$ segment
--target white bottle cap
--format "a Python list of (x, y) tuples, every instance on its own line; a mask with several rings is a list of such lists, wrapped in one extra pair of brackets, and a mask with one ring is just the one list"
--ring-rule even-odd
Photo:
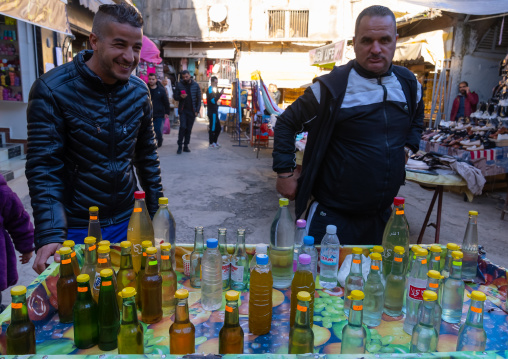
[(326, 229), (326, 233), (328, 234), (332, 234), (333, 235), (337, 233), (337, 227), (334, 225), (327, 225)]
[(257, 244), (256, 247), (256, 255), (259, 254), (266, 254), (267, 252), (267, 244)]

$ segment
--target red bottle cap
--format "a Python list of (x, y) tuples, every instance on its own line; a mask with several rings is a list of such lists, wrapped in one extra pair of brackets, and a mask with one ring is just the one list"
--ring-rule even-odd
[(395, 197), (394, 200), (394, 204), (395, 206), (399, 206), (405, 203), (405, 198), (401, 197)]
[(137, 199), (144, 199), (145, 197), (145, 192), (143, 191), (136, 191), (134, 194), (134, 198)]

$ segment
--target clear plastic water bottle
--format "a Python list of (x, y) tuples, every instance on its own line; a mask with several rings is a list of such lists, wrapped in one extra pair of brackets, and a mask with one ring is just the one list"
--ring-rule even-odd
[(486, 347), (487, 336), (483, 326), (483, 315), (484, 303), (486, 299), (486, 295), (482, 292), (478, 291), (474, 291), (470, 294), (471, 302), (465, 323), (460, 327), (457, 344), (456, 351), (477, 351), (481, 352), (485, 351)]
[(222, 257), (218, 249), (218, 239), (207, 239), (207, 247), (202, 259), (202, 271), (201, 294), (201, 301), (203, 309), (211, 311), (219, 309), (222, 304)]
[(461, 276), (462, 263), (463, 253), (459, 251), (454, 251), (452, 254), (452, 263), (450, 275), (445, 281), (443, 286), (442, 305), (442, 318), (445, 322), (454, 324), (461, 322), (463, 301), (465, 286)]
[(370, 327), (377, 327), (381, 322), (384, 305), (384, 293), (385, 289), (381, 279), (380, 270), (380, 266), (382, 259), (381, 253), (373, 253), (370, 255), (371, 261), (371, 268), (364, 286), (364, 295), (365, 293), (363, 316), (363, 323)]
[(218, 231), (219, 250), (221, 254), (222, 258), (222, 273), (223, 289), (229, 288), (230, 283), (231, 261), (231, 257), (227, 250), (227, 228), (219, 228)]
[(237, 291), (243, 291), (247, 290), (249, 283), (249, 274), (250, 276), (248, 257), (245, 246), (245, 229), (237, 229), (237, 241), (235, 251), (232, 258), (231, 263), (231, 288)]
[(434, 312), (437, 299), (437, 294), (434, 292), (425, 290), (422, 295), (423, 302), (421, 305), (421, 309), (418, 318), (418, 322), (412, 331), (411, 345), (410, 350), (411, 353), (432, 353), (437, 351), (438, 335), (433, 325)]
[(338, 229), (333, 225), (328, 225), (326, 228), (326, 234), (321, 242), (320, 263), (320, 280), (319, 282), (322, 287), (328, 289), (332, 289), (336, 287), (339, 261), (340, 247), (340, 243), (336, 234)]
[[(256, 259), (258, 254), (268, 254), (268, 245), (266, 244), (260, 243), (256, 245), (255, 256), (254, 254), (250, 262), (249, 269), (251, 272), (257, 263)], [(271, 270), (271, 264), (269, 261), (269, 266)]]
[(101, 241), (102, 240), (101, 227), (99, 217), (99, 208), (96, 206), (93, 206), (89, 207), (89, 220), (88, 233), (88, 237), (93, 237), (95, 238), (97, 243)]
[(168, 208), (168, 198), (164, 197), (161, 197), (158, 199), (159, 207), (156, 213), (153, 218), (153, 224), (155, 243), (156, 245), (160, 246), (161, 243), (171, 243), (171, 249), (170, 253), (171, 257), (171, 261), (174, 271), (176, 267), (175, 255), (176, 245), (175, 246), (176, 238), (176, 224), (173, 216)]
[(382, 241), (382, 245), (384, 249), (383, 258), (383, 275), (386, 277), (391, 271), (391, 266), (393, 262), (394, 255), (393, 250), (395, 246), (401, 246), (405, 249), (404, 266), (406, 268), (408, 264), (409, 242), (409, 229), (404, 212), (404, 207), (405, 199), (402, 197), (394, 197), (394, 208), (385, 228)]
[(313, 275), (314, 281), (316, 280), (317, 272), (318, 253), (317, 250), (314, 245), (314, 237), (310, 236), (305, 236), (304, 239), (304, 244), (301, 246), (298, 254), (308, 254), (311, 258), (311, 270)]
[(289, 200), (285, 198), (279, 198), (279, 204), (280, 206), (273, 220), (271, 227), (270, 260), (272, 264), (273, 287), (282, 289), (290, 286), (294, 275), (293, 268), (294, 245), (295, 233), (295, 227), (293, 219), (288, 208)]
[(427, 257), (428, 251), (425, 249), (417, 249), (416, 254), (417, 257), (408, 279), (406, 301), (406, 316), (403, 327), (404, 331), (412, 336), (413, 328), (418, 322), (418, 312), (419, 306), (423, 298), (423, 293), (426, 289), (427, 285), (427, 271), (428, 273)]
[(294, 244), (293, 267), (293, 272), (297, 271), (299, 253), (300, 249), (303, 244), (303, 240), (306, 235), (307, 235), (306, 224), (306, 220), (302, 219), (298, 219), (296, 223), (295, 238)]
[(478, 211), (469, 211), (469, 218), (468, 223), (464, 237), (462, 245), (463, 258), (462, 275), (462, 279), (467, 281), (471, 281), (476, 278), (478, 261), (478, 238), (477, 223)]
[(364, 284), (364, 280), (362, 272), (362, 249), (358, 247), (354, 247), (352, 250), (352, 256), (351, 263), (350, 272), (345, 281), (344, 296), (344, 311), (347, 317), (349, 314), (351, 305), (351, 301), (350, 296), (352, 291), (355, 290), (363, 291)]

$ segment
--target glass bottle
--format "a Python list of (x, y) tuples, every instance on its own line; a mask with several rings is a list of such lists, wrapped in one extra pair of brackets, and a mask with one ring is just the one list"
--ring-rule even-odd
[(403, 261), (405, 249), (399, 245), (394, 248), (394, 260), (392, 264), (391, 273), (386, 278), (384, 313), (392, 317), (397, 317), (402, 315), (402, 309), (404, 300), (406, 277), (405, 277)]
[[(386, 287), (386, 277), (384, 274), (383, 267), (383, 263), (382, 258), (381, 256), (381, 260), (379, 264), (379, 269), (380, 267), (379, 274), (384, 287), (385, 285)], [(379, 245), (375, 245), (371, 250), (372, 253), (378, 253), (382, 256), (384, 252), (384, 248), (383, 247)], [(394, 256), (395, 258), (395, 253)]]
[(352, 258), (350, 272), (345, 281), (344, 296), (344, 312), (348, 317), (351, 304), (351, 299), (349, 298), (353, 290), (358, 290), (363, 291), (364, 284), (364, 280), (362, 272), (362, 249), (355, 246), (352, 250)]
[(273, 275), (273, 284), (275, 288), (288, 288), (291, 284), (293, 276), (293, 263), (295, 231), (295, 226), (294, 221), (288, 208), (289, 200), (285, 198), (279, 198), (279, 208), (275, 216), (271, 226), (270, 236), (271, 240), (270, 245), (270, 261), (272, 265)]
[(382, 241), (382, 245), (384, 249), (383, 258), (383, 275), (386, 276), (390, 273), (394, 255), (393, 250), (395, 246), (402, 246), (405, 250), (405, 254), (403, 260), (404, 268), (406, 268), (408, 264), (408, 257), (406, 253), (409, 253), (409, 229), (404, 212), (404, 207), (405, 199), (402, 197), (394, 197), (394, 208), (388, 221), (385, 227)]
[(118, 344), (118, 354), (144, 354), (144, 340), (143, 327), (138, 321), (135, 299), (136, 291), (134, 287), (125, 287), (119, 294), (122, 299), (122, 315), (117, 338)]
[(337, 230), (336, 226), (332, 225), (328, 225), (326, 228), (326, 234), (323, 238), (321, 243), (320, 262), (320, 274), (319, 282), (322, 287), (328, 289), (334, 289), (337, 285), (337, 280), (340, 250), (340, 243), (336, 234)]
[(450, 275), (444, 282), (443, 286), (442, 305), (442, 318), (445, 322), (454, 324), (459, 323), (461, 319), (465, 286), (461, 276), (462, 263), (463, 253), (460, 251), (452, 251), (452, 265)]
[(458, 336), (456, 351), (478, 351), (483, 352), (486, 348), (487, 336), (483, 326), (483, 313), (484, 303), (486, 299), (486, 295), (482, 292), (478, 291), (473, 291), (470, 296), (471, 302), (465, 323), (461, 325)]
[(432, 291), (425, 290), (422, 296), (423, 300), (421, 306), (418, 317), (418, 323), (413, 329), (412, 334), (410, 352), (413, 353), (432, 353), (437, 351), (438, 334), (434, 326), (434, 310), (437, 299), (437, 294)]
[[(116, 276), (117, 278), (117, 291), (120, 292), (125, 288), (130, 287), (136, 288), (137, 283), (136, 278), (136, 274), (133, 268), (132, 258), (131, 254), (131, 250), (132, 244), (128, 241), (121, 241), (121, 247), (120, 268)], [(117, 297), (119, 308), (122, 308), (122, 298), (119, 294), (118, 299)]]
[(176, 223), (172, 214), (169, 210), (168, 205), (168, 198), (164, 197), (160, 197), (158, 200), (159, 207), (156, 213), (153, 218), (153, 224), (154, 236), (156, 245), (160, 245), (162, 243), (167, 243), (171, 244), (171, 263), (175, 264), (176, 236)]
[(202, 272), (201, 263), (204, 252), (204, 240), (203, 227), (199, 226), (195, 228), (195, 232), (194, 249), (190, 257), (190, 268), (191, 274), (190, 279), (190, 283), (193, 288), (201, 288), (201, 282)]
[(103, 239), (102, 238), (101, 227), (98, 213), (100, 209), (96, 206), (92, 206), (90, 207), (89, 208), (89, 215), (88, 236), (90, 237), (94, 237), (98, 243), (99, 242)]
[(363, 300), (365, 296), (363, 292), (359, 290), (353, 290), (348, 298), (352, 303), (348, 319), (348, 324), (342, 329), (342, 335), (341, 354), (364, 354), (366, 347), (366, 339), (367, 335), (366, 330), (362, 325), (363, 319)]
[(414, 327), (418, 322), (418, 308), (423, 298), (423, 293), (427, 286), (427, 274), (428, 270), (427, 259), (428, 251), (425, 249), (419, 249), (416, 253), (417, 258), (415, 263), (408, 278), (407, 286), (406, 305), (406, 316), (403, 327), (405, 332), (411, 335)]
[(468, 223), (461, 248), (464, 256), (463, 258), (462, 279), (467, 281), (471, 281), (476, 278), (478, 261), (478, 238), (477, 223), (478, 211), (469, 211), (469, 218)]
[(237, 229), (237, 241), (234, 254), (233, 253), (231, 264), (231, 288), (238, 291), (244, 291), (248, 289), (249, 283), (249, 278), (250, 274), (248, 257), (245, 246), (245, 229)]
[(226, 293), (226, 300), (224, 324), (219, 333), (219, 354), (243, 354), (244, 344), (244, 333), (239, 322), (239, 316), (238, 301), (240, 293), (232, 290)]
[(297, 272), (299, 252), (302, 245), (303, 245), (303, 241), (304, 237), (308, 235), (306, 228), (306, 220), (302, 219), (298, 219), (296, 222), (295, 237), (294, 243), (293, 266), (293, 272)]
[(300, 291), (297, 295), (298, 302), (296, 308), (295, 324), (291, 327), (289, 337), (289, 345), (288, 354), (299, 354), (314, 353), (314, 334), (310, 324), (310, 313), (309, 308), (311, 296), (308, 292)]
[(228, 252), (227, 247), (227, 228), (218, 228), (218, 234), (219, 248), (222, 258), (222, 290), (229, 288), (230, 284), (231, 262), (231, 257)]
[(106, 240), (103, 240), (99, 241), (98, 245), (99, 247), (102, 246), (106, 246), (110, 247), (111, 245), (110, 241)]
[(95, 278), (93, 286), (93, 293), (94, 299), (98, 302), (99, 295), (101, 284), (102, 276), (101, 278), (100, 272), (104, 269), (112, 269), (113, 273), (113, 279), (112, 279), (114, 291), (116, 293), (117, 286), (116, 275), (112, 268), (110, 254), (110, 247), (103, 245), (104, 246), (99, 246), (98, 250), (98, 257), (97, 261)]
[(154, 232), (150, 216), (146, 207), (145, 198), (145, 192), (141, 191), (136, 191), (134, 194), (135, 201), (133, 211), (130, 218), (127, 229), (127, 240), (132, 243), (132, 256), (134, 271), (139, 272), (141, 266), (142, 248), (142, 242), (147, 240), (150, 241), (152, 246), (155, 244), (154, 239)]
[(138, 310), (142, 310), (141, 287), (141, 283), (143, 276), (144, 278), (147, 256), (146, 249), (151, 247), (152, 245), (150, 241), (143, 241), (142, 244), (142, 253), (140, 269), (138, 273), (137, 272), (136, 283), (137, 281), (136, 290), (136, 303)]
[(364, 291), (365, 297), (363, 315), (363, 323), (370, 327), (374, 327), (380, 325), (384, 306), (384, 295), (385, 289), (382, 282), (380, 272), (380, 264), (382, 260), (382, 255), (379, 253), (371, 253), (370, 257), (371, 259), (371, 268), (364, 286)]
[(100, 350), (105, 351), (113, 350), (117, 348), (117, 339), (120, 323), (120, 314), (116, 298), (115, 289), (113, 285), (113, 270), (109, 268), (100, 271), (101, 280), (98, 307), (99, 329), (99, 341), (98, 346)]
[(201, 301), (203, 309), (210, 311), (217, 310), (222, 306), (222, 257), (218, 248), (218, 240), (213, 238), (207, 240), (207, 248), (203, 256), (202, 263)]
[(305, 236), (304, 239), (304, 244), (300, 247), (299, 254), (305, 254), (303, 253), (310, 255), (311, 259), (311, 270), (313, 274), (314, 280), (315, 282), (317, 275), (317, 268), (318, 256), (319, 258), (318, 252), (314, 245), (314, 237), (310, 236)]
[(251, 274), (249, 305), (249, 313), (255, 313), (255, 315), (249, 315), (248, 319), (250, 332), (255, 335), (263, 335), (269, 333), (271, 328), (272, 314), (272, 293), (273, 279), (271, 270), (269, 266), (269, 259), (267, 255), (259, 254), (256, 259), (257, 263)]
[(159, 267), (157, 259), (157, 249), (154, 247), (150, 247), (146, 249), (147, 258), (146, 261), (147, 264), (144, 275), (141, 281), (142, 322), (150, 324), (159, 322), (162, 318), (162, 278), (159, 272)]
[(61, 261), (59, 271), (60, 275), (57, 282), (57, 298), (59, 319), (61, 323), (73, 323), (73, 308), (77, 294), (77, 284), (71, 260), (71, 248), (67, 247), (61, 247), (58, 253), (61, 255)]
[[(434, 319), (433, 323), (437, 333), (439, 336), (441, 323), (442, 309), (440, 303), (440, 282), (443, 277), (438, 271), (434, 270), (429, 270), (427, 274), (428, 278), (428, 282), (426, 290), (434, 291), (438, 295), (436, 302), (434, 310)], [(419, 310), (421, 310), (422, 303), (420, 303)]]
[(91, 277), (87, 274), (80, 274), (77, 278), (77, 297), (73, 309), (74, 335), (74, 342), (76, 347), (80, 349), (88, 349), (98, 344), (99, 337), (98, 316), (98, 307), (96, 303), (93, 299), (89, 283)]
[(183, 355), (195, 353), (195, 326), (189, 321), (188, 296), (188, 291), (185, 289), (180, 289), (176, 291), (175, 296), (178, 300), (175, 315), (175, 320), (169, 329), (170, 349), (170, 354), (178, 354)]
[(408, 274), (411, 273), (412, 268), (414, 264), (416, 261), (417, 255), (416, 257), (416, 252), (421, 249), (423, 249), (421, 246), (417, 245), (412, 245), (410, 250), (409, 257), (409, 263), (407, 271)]
[(454, 243), (448, 243), (447, 246), (447, 252), (444, 266), (441, 272), (441, 273), (445, 279), (449, 277), (449, 272), (450, 274), (452, 260), (451, 253), (454, 251), (460, 251), (460, 246)]
[(81, 270), (81, 274), (88, 274), (91, 279), (95, 279), (95, 275), (97, 262), (97, 252), (96, 237), (85, 237), (84, 241), (85, 245), (84, 254), (84, 262), (83, 266)]
[(298, 269), (295, 273), (291, 287), (291, 298), (290, 321), (290, 327), (294, 326), (297, 309), (298, 300), (297, 298), (297, 294), (302, 291), (308, 292), (310, 294), (309, 311), (309, 321), (311, 328), (313, 325), (314, 297), (315, 297), (315, 282), (312, 273), (312, 260), (310, 255), (304, 253), (299, 255), (299, 264)]
[(71, 240), (67, 240), (63, 242), (63, 247), (69, 247), (71, 250), (71, 262), (74, 273), (76, 277), (80, 274), (80, 267), (78, 261), (76, 252), (74, 248), (75, 246), (75, 242)]
[(35, 327), (29, 318), (28, 314), (28, 310), (26, 302), (26, 287), (20, 285), (11, 288), (12, 303), (11, 306), (11, 320), (6, 332), (6, 340), (7, 344), (6, 353), (8, 355), (17, 355), (36, 354), (36, 350)]
[[(258, 254), (267, 254), (268, 256), (268, 246), (269, 245), (260, 243), (256, 245), (255, 255), (253, 255), (249, 265), (249, 269), (250, 273), (255, 267), (257, 263), (256, 260), (257, 253)], [(269, 261), (269, 265), (271, 269), (271, 264)]]
[(162, 288), (162, 306), (171, 308), (172, 310), (176, 307), (176, 302), (175, 293), (177, 289), (177, 285), (178, 279), (176, 274), (173, 268), (172, 263), (171, 251), (172, 245), (169, 243), (164, 243), (160, 245), (161, 251), (161, 266)]
[(428, 271), (433, 270), (440, 272), (441, 257), (442, 249), (440, 245), (435, 244), (430, 247), (430, 259), (428, 265)]

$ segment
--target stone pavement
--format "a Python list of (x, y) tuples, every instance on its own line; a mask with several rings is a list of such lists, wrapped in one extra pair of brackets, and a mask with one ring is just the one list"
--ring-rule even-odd
[[(176, 154), (177, 129), (172, 130), (171, 135), (164, 135), (164, 142), (159, 151), (161, 163), (164, 193), (169, 199), (169, 206), (175, 218), (177, 226), (177, 243), (193, 243), (194, 227), (199, 225), (205, 227), (205, 238), (217, 236), (217, 228), (225, 226), (228, 230), (228, 243), (236, 243), (236, 228), (246, 228), (246, 244), (269, 243), (269, 234), (271, 222), (278, 206), (278, 195), (275, 190), (275, 175), (271, 169), (271, 149), (262, 149), (257, 160), (256, 153), (246, 140), (241, 142), (249, 147), (232, 147), (239, 142), (233, 142), (228, 134), (222, 133), (218, 141), (223, 145), (220, 149), (208, 149), (207, 122), (203, 119), (198, 119), (195, 124), (190, 146), (191, 153)], [(500, 221), (499, 198), (505, 198), (503, 193), (485, 194), (474, 199), (473, 203), (464, 202), (462, 194), (444, 193), (440, 243), (454, 242), (461, 243), (468, 217), (468, 210), (473, 209), (479, 212), (478, 226), (480, 244), (485, 247), (488, 257), (498, 264), (508, 267), (508, 218)], [(411, 242), (415, 244), (432, 197), (433, 192), (424, 189), (413, 183), (409, 182), (400, 189), (400, 195), (406, 198), (406, 213), (411, 229)], [(19, 196), (28, 211), (32, 213), (25, 176), (23, 176), (7, 183)], [(33, 257), (29, 265), (18, 265), (20, 284), (27, 285), (35, 279), (36, 274), (32, 269)], [(432, 243), (434, 239), (434, 228), (430, 227), (426, 231), (423, 242)], [(10, 295), (7, 289), (3, 294), (2, 304), (10, 303)], [(436, 208), (430, 220), (435, 221)]]

